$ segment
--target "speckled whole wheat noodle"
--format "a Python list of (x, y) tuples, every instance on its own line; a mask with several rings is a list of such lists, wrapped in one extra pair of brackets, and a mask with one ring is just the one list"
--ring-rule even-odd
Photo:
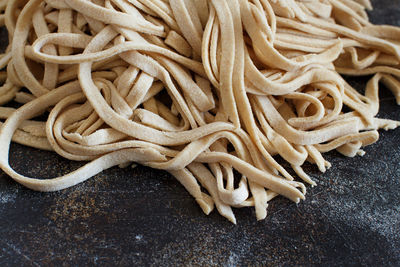
[[(0, 2), (0, 22), (8, 28), (10, 44), (0, 59), (0, 66), (7, 69), (0, 76), (4, 83), (0, 90), (0, 105), (13, 100), (24, 104), (20, 109), (0, 107), (0, 117), (6, 120), (0, 130), (0, 167), (16, 181), (34, 190), (45, 191), (61, 190), (79, 183), (112, 166), (126, 166), (132, 162), (168, 171), (180, 181), (207, 215), (216, 207), (220, 214), (236, 223), (232, 207), (255, 206), (257, 219), (265, 219), (268, 202), (279, 194), (297, 202), (304, 198), (306, 188), (279, 164), (273, 156), (280, 155), (304, 182), (316, 185), (301, 167), (305, 161), (315, 163), (323, 173), (330, 165), (321, 154), (334, 149), (347, 156), (363, 155), (361, 148), (378, 140), (378, 129), (395, 129), (400, 122), (375, 118), (379, 108), (379, 82), (384, 82), (400, 102), (400, 29), (393, 26), (376, 26), (370, 23), (365, 9), (372, 9), (368, 0), (123, 0), (54, 0), (4, 1)], [(64, 176), (44, 180), (26, 177), (15, 172), (8, 163), (10, 140), (41, 149), (52, 150), (70, 160), (89, 161), (86, 165)], [(340, 75), (374, 75), (367, 85), (363, 96), (348, 84)], [(46, 111), (50, 111), (46, 122), (30, 120)], [(242, 176), (236, 184), (234, 169)], [(352, 111), (343, 112), (344, 105)]]

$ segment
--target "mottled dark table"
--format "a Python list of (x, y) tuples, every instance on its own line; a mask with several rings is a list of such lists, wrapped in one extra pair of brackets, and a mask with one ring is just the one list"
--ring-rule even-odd
[[(353, 265), (400, 266), (400, 129), (382, 133), (379, 142), (366, 148), (367, 154), (363, 157), (348, 159), (336, 153), (329, 153), (326, 158), (334, 165), (326, 174), (320, 174), (314, 166), (306, 168), (319, 185), (313, 189), (309, 187), (306, 200), (297, 205), (281, 197), (271, 202), (266, 220), (256, 222), (253, 209), (235, 210), (238, 222), (236, 227), (215, 212), (206, 217), (195, 202), (177, 181), (167, 173), (143, 167), (122, 169), (114, 168), (104, 172), (84, 183), (61, 192), (47, 193), (34, 192), (17, 184), (6, 175), (0, 171), (0, 265), (84, 265), (88, 264), (156, 266), (199, 265), (237, 266), (242, 265)], [(70, 171), (78, 167), (79, 163), (67, 161), (54, 154), (13, 144), (11, 152), (12, 165), (23, 174), (50, 178)], [(375, 10), (370, 14), (374, 22), (400, 25), (400, 0), (374, 0)], [(385, 89), (381, 94), (381, 117), (400, 120), (400, 109), (390, 94)], [(362, 83), (366, 79), (352, 79), (352, 83)]]

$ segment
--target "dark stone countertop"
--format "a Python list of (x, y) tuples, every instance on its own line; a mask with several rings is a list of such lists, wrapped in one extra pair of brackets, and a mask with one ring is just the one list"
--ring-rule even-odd
[[(252, 208), (234, 210), (239, 224), (234, 226), (215, 211), (209, 216), (204, 215), (196, 203), (176, 180), (165, 172), (142, 167), (121, 169), (113, 168), (102, 173), (82, 184), (59, 192), (49, 193), (34, 192), (17, 184), (6, 175), (0, 171), (0, 265), (101, 265), (175, 266), (190, 265), (211, 266), (274, 265), (357, 265), (400, 266), (400, 129), (388, 132), (381, 132), (381, 140), (365, 149), (367, 153), (364, 157), (346, 158), (336, 153), (329, 153), (325, 156), (334, 166), (326, 173), (321, 175), (313, 165), (306, 169), (318, 183), (318, 187), (308, 187), (307, 199), (296, 205), (281, 197), (271, 202), (266, 220), (257, 222)], [(12, 165), (21, 173), (47, 178), (66, 173), (78, 167), (80, 163), (67, 161), (54, 154), (13, 144), (11, 152)], [(370, 14), (373, 22), (400, 25), (400, 0), (374, 0), (375, 10)], [(380, 117), (400, 120), (400, 109), (387, 89), (382, 91)], [(353, 83), (363, 83), (365, 79), (353, 79)]]

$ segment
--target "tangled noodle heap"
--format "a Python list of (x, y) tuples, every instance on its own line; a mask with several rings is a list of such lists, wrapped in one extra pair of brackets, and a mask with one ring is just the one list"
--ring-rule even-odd
[[(1, 68), (7, 68), (0, 75), (3, 85), (0, 90), (0, 117), (5, 120), (0, 133), (0, 166), (14, 180), (34, 190), (53, 191), (73, 186), (112, 166), (127, 166), (133, 162), (170, 172), (192, 195), (206, 214), (210, 213), (215, 205), (220, 214), (236, 223), (232, 207), (255, 206), (257, 220), (265, 218), (268, 202), (280, 194), (295, 202), (304, 199), (305, 185), (297, 180), (275, 160), (277, 155), (288, 162), (296, 175), (306, 183), (315, 184), (301, 167), (305, 161), (316, 164), (322, 173), (331, 166), (321, 154), (335, 149), (346, 156), (364, 155), (362, 148), (379, 140), (378, 129), (395, 129), (400, 122), (375, 117), (379, 109), (379, 82), (383, 82), (400, 102), (400, 28), (392, 26), (375, 26), (369, 22), (366, 9), (372, 9), (369, 0), (29, 0), (2, 0), (0, 20), (7, 27), (10, 43), (0, 60)], [(86, 165), (64, 176), (52, 179), (33, 179), (18, 174), (9, 165), (10, 140), (40, 149), (51, 150), (70, 160), (89, 161)], [(374, 75), (367, 85), (364, 94), (359, 93), (339, 75)], [(24, 105), (18, 109), (3, 106), (13, 100)], [(30, 120), (48, 111), (47, 121)]]

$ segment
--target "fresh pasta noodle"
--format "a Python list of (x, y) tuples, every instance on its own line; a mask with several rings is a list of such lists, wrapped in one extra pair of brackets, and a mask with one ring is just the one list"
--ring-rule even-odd
[[(400, 29), (394, 26), (376, 26), (370, 23), (366, 11), (372, 8), (369, 0), (212, 0), (4, 0), (0, 2), (0, 23), (7, 27), (10, 44), (0, 58), (1, 76), (0, 105), (0, 168), (19, 183), (34, 190), (45, 191), (61, 190), (81, 182), (112, 166), (126, 166), (137, 163), (170, 172), (190, 193), (207, 215), (215, 208), (231, 222), (237, 223), (232, 208), (255, 206), (257, 220), (266, 218), (268, 202), (279, 194), (297, 203), (305, 197), (305, 183), (317, 185), (301, 166), (306, 162), (315, 164), (322, 173), (332, 166), (321, 154), (335, 149), (347, 157), (365, 154), (362, 148), (377, 141), (379, 129), (389, 130), (399, 126), (399, 122), (375, 117), (379, 110), (379, 83), (384, 83), (400, 102)], [(53, 151), (70, 160), (88, 161), (84, 166), (66, 175), (51, 179), (41, 179), (22, 176), (9, 166), (9, 149), (11, 141), (38, 148)], [(354, 89), (340, 75), (374, 75), (362, 93)], [(21, 103), (21, 107), (15, 110), (4, 105), (11, 101)], [(35, 117), (49, 111), (47, 122), (36, 121)], [(287, 162), (286, 168), (277, 162), (277, 155)]]

